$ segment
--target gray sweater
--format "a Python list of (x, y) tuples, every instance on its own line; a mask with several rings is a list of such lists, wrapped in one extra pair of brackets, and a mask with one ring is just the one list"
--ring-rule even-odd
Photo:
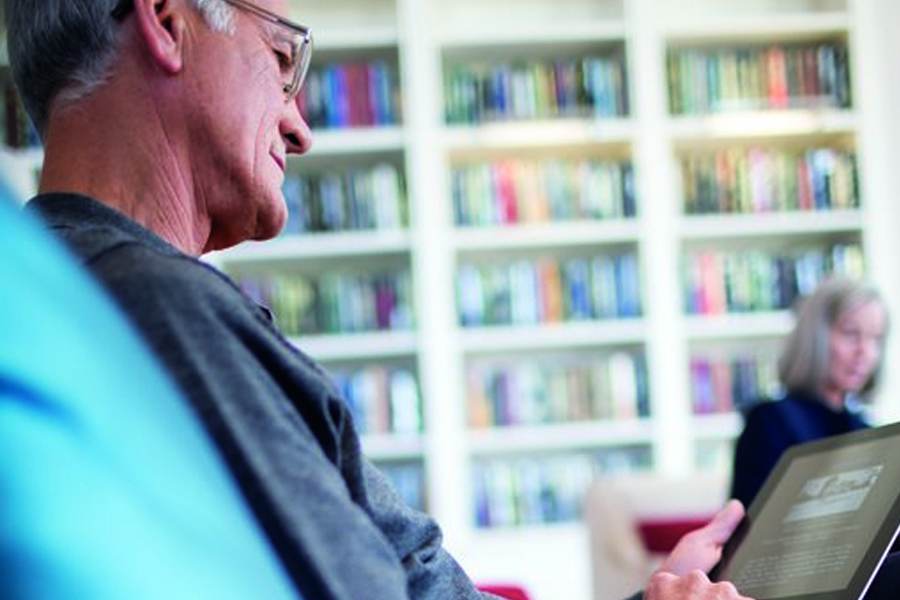
[(482, 597), (453, 558), (442, 548), (440, 528), (427, 516), (405, 507), (383, 475), (361, 456), (360, 442), (347, 408), (320, 367), (285, 340), (273, 323), (268, 311), (250, 301), (227, 277), (204, 263), (181, 252), (151, 232), (94, 199), (70, 194), (47, 194), (33, 199), (28, 205), (60, 236), (120, 305), (175, 380), (225, 458), (241, 491), (302, 595), (309, 600), (469, 599)]
[(29, 204), (72, 249), (113, 296), (172, 375), (222, 453), (249, 504), (303, 596), (310, 600), (481, 598), (466, 575), (441, 545), (441, 531), (431, 519), (406, 507), (380, 473), (365, 460), (349, 412), (321, 369), (287, 342), (272, 323), (267, 312), (247, 299), (229, 279), (207, 265), (186, 255), (121, 214), (90, 198), (58, 194), (38, 196)]

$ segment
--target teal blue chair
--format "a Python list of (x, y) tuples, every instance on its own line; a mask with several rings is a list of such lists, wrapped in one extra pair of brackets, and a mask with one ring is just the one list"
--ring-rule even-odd
[(256, 599), (276, 600), (299, 597), (205, 432), (115, 307), (57, 243), (0, 191), (0, 446), (0, 597), (20, 599)]

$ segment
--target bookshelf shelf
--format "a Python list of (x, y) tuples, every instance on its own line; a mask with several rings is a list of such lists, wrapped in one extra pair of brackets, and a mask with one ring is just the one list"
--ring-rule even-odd
[(582, 540), (587, 543), (586, 533), (583, 527), (577, 523), (567, 522), (535, 524), (513, 526), (498, 526), (477, 530), (475, 534), (479, 544), (502, 543), (515, 544), (518, 540), (520, 544), (523, 535), (543, 540), (554, 548), (563, 548), (572, 547), (572, 540)]
[(361, 26), (357, 28), (324, 28), (315, 30), (315, 52), (346, 51), (396, 47), (400, 41), (396, 26), (386, 25), (379, 26)]
[(329, 335), (316, 335), (291, 338), (291, 342), (314, 359), (324, 361), (349, 360), (410, 356), (415, 354), (418, 348), (416, 332), (402, 331)]
[(667, 23), (664, 28), (664, 34), (671, 43), (722, 43), (731, 44), (743, 42), (776, 40), (781, 41), (801, 41), (839, 35), (846, 35), (850, 21), (846, 12), (839, 11), (816, 13), (789, 13), (762, 15), (749, 15), (740, 17), (722, 16), (702, 16), (690, 19), (676, 19)]
[(600, 346), (632, 345), (642, 343), (646, 334), (643, 319), (622, 319), (609, 321), (587, 321), (527, 326), (502, 326), (459, 329), (460, 342), (464, 351), (470, 354), (513, 350), (536, 349), (558, 349)]
[(776, 311), (753, 314), (734, 314), (707, 316), (690, 315), (686, 317), (686, 330), (688, 338), (696, 340), (779, 337), (789, 333), (793, 325), (793, 318), (788, 311)]
[(456, 228), (453, 243), (458, 252), (469, 252), (515, 249), (617, 244), (637, 241), (639, 237), (639, 224), (631, 218), (622, 220), (593, 222), (584, 221), (506, 226)]
[(651, 444), (653, 439), (652, 423), (648, 420), (632, 419), (542, 425), (534, 426), (497, 427), (492, 429), (478, 430), (470, 430), (468, 435), (470, 452), (475, 455), (493, 455), (511, 453), (528, 453), (634, 445)]
[(631, 141), (633, 130), (632, 120), (626, 118), (612, 119), (566, 119), (562, 119), (516, 122), (488, 123), (476, 126), (448, 126), (444, 128), (442, 137), (445, 148), (456, 154), (462, 154), (466, 151), (482, 151), (490, 149), (511, 149), (609, 145), (622, 145)]
[[(309, 154), (310, 157), (329, 155), (357, 154), (400, 151), (404, 148), (405, 140), (405, 130), (400, 126), (384, 126), (382, 127), (366, 127), (326, 130), (315, 130), (313, 136), (313, 146)], [(289, 157), (289, 163), (296, 161), (298, 157)]]
[(376, 231), (365, 231), (330, 233), (311, 233), (284, 237), (265, 243), (249, 242), (230, 250), (219, 253), (221, 260), (232, 263), (260, 263), (305, 260), (327, 257), (350, 256), (368, 256), (407, 253), (410, 249), (410, 235), (408, 231), (402, 230)]
[(695, 438), (705, 440), (720, 440), (727, 441), (735, 439), (740, 433), (743, 426), (742, 417), (737, 412), (730, 413), (709, 415), (698, 415), (693, 417), (692, 424), (692, 430)]
[(739, 215), (705, 215), (684, 217), (681, 224), (681, 234), (683, 238), (694, 240), (712, 240), (720, 238), (733, 238), (793, 236), (812, 236), (826, 234), (861, 231), (864, 223), (863, 214), (857, 210), (835, 210), (830, 211), (775, 213)]
[(420, 459), (423, 454), (423, 440), (421, 435), (410, 435), (388, 434), (378, 435), (372, 434), (362, 436), (362, 446), (364, 454), (371, 460), (378, 461), (396, 461)]
[(681, 143), (706, 139), (721, 140), (799, 136), (810, 137), (852, 133), (858, 129), (858, 119), (855, 111), (845, 110), (817, 109), (794, 109), (792, 110), (772, 110), (744, 111), (698, 116), (682, 116), (669, 118), (669, 131), (672, 139)]
[(513, 24), (500, 30), (496, 28), (477, 28), (458, 29), (445, 32), (440, 38), (440, 45), (447, 50), (458, 48), (477, 47), (481, 48), (523, 45), (549, 45), (561, 43), (580, 43), (617, 42), (625, 39), (627, 30), (625, 24), (620, 21), (611, 20), (609, 21), (594, 21), (548, 25), (536, 29), (533, 24)]

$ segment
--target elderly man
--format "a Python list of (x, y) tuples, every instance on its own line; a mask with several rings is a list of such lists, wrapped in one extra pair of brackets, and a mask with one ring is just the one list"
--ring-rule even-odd
[[(309, 63), (311, 41), (308, 29), (282, 18), (287, 6), (281, 0), (5, 0), (9, 51), (14, 76), (29, 112), (43, 136), (46, 154), (39, 195), (29, 205), (62, 237), (129, 316), (180, 387), (221, 452), (248, 503), (301, 595), (307, 599), (477, 598), (479, 594), (457, 563), (441, 548), (441, 531), (428, 517), (405, 508), (380, 473), (364, 460), (348, 410), (319, 367), (285, 341), (264, 309), (250, 302), (228, 278), (195, 258), (204, 252), (277, 235), (287, 216), (281, 190), (287, 153), (305, 153), (312, 140), (295, 101)], [(711, 568), (744, 511), (734, 502), (711, 525), (687, 537), (650, 582), (645, 599), (739, 599), (731, 584), (711, 584), (702, 572)]]

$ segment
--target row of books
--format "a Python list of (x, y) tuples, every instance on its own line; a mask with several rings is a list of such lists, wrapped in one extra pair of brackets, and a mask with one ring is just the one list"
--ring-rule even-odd
[(423, 465), (418, 462), (403, 462), (395, 463), (383, 463), (378, 465), (379, 470), (384, 473), (405, 504), (418, 511), (425, 511), (427, 507), (425, 488), (425, 479)]
[(360, 369), (352, 370), (332, 370), (330, 375), (350, 408), (357, 431), (361, 434), (410, 434), (422, 432), (422, 418), (420, 398), (416, 376), (408, 369), (372, 365)]
[(617, 351), (609, 356), (585, 360), (552, 363), (535, 361), (495, 365), (471, 365), (467, 373), (467, 390), (470, 426), (476, 428), (619, 419), (631, 419), (650, 416), (646, 363), (643, 355)]
[(637, 258), (634, 253), (615, 256), (610, 255), (568, 259), (561, 262), (555, 259), (521, 260), (508, 264), (485, 266), (464, 264), (459, 267), (457, 277), (458, 306), (460, 323), (463, 327), (490, 325), (525, 325), (566, 321), (635, 317), (641, 314), (641, 302)]
[(473, 464), (474, 515), (476, 526), (480, 528), (505, 527), (573, 521), (580, 518), (585, 494), (597, 474), (603, 474), (642, 471), (650, 468), (653, 460), (648, 447), (625, 447), (597, 451), (593, 454), (579, 453), (534, 457), (486, 460)]
[(699, 252), (686, 257), (686, 309), (691, 314), (720, 314), (728, 312), (750, 312), (789, 309), (797, 297), (810, 294), (823, 279), (833, 273), (859, 278), (864, 275), (864, 261), (861, 247), (857, 244), (837, 244), (825, 249), (814, 249), (780, 253), (757, 251), (727, 253), (715, 251)]
[(340, 128), (395, 125), (401, 121), (400, 96), (396, 66), (381, 59), (366, 63), (341, 63), (311, 68), (299, 96), (300, 110), (308, 124), (314, 128)]
[(535, 60), (491, 65), (483, 63), (458, 64), (448, 68), (445, 83), (445, 117), (448, 124), (471, 124), (494, 121), (565, 117), (594, 117), (601, 118), (623, 116), (629, 112), (623, 57), (617, 54), (610, 56), (588, 56), (583, 58)]
[(690, 369), (693, 410), (695, 414), (728, 413), (735, 411), (742, 411), (760, 400), (777, 397), (779, 390), (776, 361), (772, 355), (738, 356), (729, 358), (704, 356), (695, 356), (691, 358)]
[(607, 219), (634, 217), (636, 213), (633, 170), (630, 163), (587, 160), (553, 161), (510, 160), (454, 167), (451, 172), (451, 182), (456, 224), (462, 226), (477, 226), (587, 219)]
[(378, 229), (397, 229), (405, 227), (408, 221), (404, 179), (401, 170), (389, 163), (381, 163), (367, 168), (351, 168), (308, 175), (288, 174), (284, 180), (283, 189), (288, 211), (288, 221), (282, 233), (287, 235), (309, 232), (340, 231)]
[(409, 270), (378, 273), (327, 272), (317, 277), (267, 274), (238, 276), (238, 283), (249, 297), (272, 310), (281, 329), (286, 335), (295, 336), (305, 334), (333, 334), (385, 330), (407, 330), (413, 327), (412, 294)]
[(712, 213), (757, 213), (775, 211), (850, 209), (859, 208), (859, 186), (855, 153), (829, 148), (821, 148), (799, 151), (753, 148), (723, 150), (712, 154), (687, 156), (682, 159), (685, 211), (689, 214)]
[(841, 43), (805, 44), (717, 48), (684, 48), (670, 49), (667, 59), (669, 86), (670, 109), (673, 114), (690, 114), (749, 109), (782, 109), (798, 107), (851, 107), (851, 97), (848, 54), (846, 45)]
[(37, 147), (41, 145), (41, 141), (37, 131), (27, 114), (11, 78), (7, 78), (3, 83), (3, 112), (1, 137), (5, 145), (12, 148), (18, 148)]

